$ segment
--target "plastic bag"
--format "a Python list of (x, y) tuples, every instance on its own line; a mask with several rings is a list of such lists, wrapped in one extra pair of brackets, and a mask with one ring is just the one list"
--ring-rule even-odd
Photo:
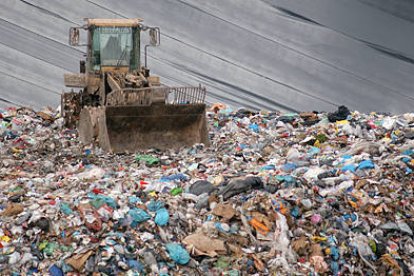
[(180, 245), (176, 243), (168, 243), (170, 244), (166, 244), (166, 248), (170, 257), (175, 263), (183, 265), (187, 264), (190, 260), (190, 256), (186, 250)]

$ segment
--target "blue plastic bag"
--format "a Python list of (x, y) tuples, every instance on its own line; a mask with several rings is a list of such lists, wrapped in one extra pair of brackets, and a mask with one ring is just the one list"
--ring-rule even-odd
[(118, 205), (114, 199), (108, 196), (102, 195), (100, 194), (96, 195), (92, 193), (88, 194), (88, 195), (91, 200), (95, 200), (104, 202), (106, 204), (110, 207), (114, 209), (118, 208)]
[(175, 263), (183, 265), (187, 264), (190, 260), (190, 257), (187, 251), (180, 245), (176, 243), (170, 243), (166, 245), (166, 248), (168, 252), (169, 256)]
[(160, 210), (159, 208), (156, 212), (155, 220), (154, 220), (156, 224), (160, 226), (164, 226), (168, 224), (169, 218), (169, 214), (167, 210), (168, 209), (162, 208)]
[(359, 163), (358, 168), (359, 170), (370, 169), (374, 169), (375, 167), (374, 163), (370, 160), (363, 160), (363, 161)]
[(160, 209), (163, 208), (164, 208), (164, 203), (161, 201), (156, 201), (152, 199), (148, 204), (147, 207), (150, 212), (155, 212)]
[(150, 219), (151, 217), (148, 213), (143, 210), (139, 208), (133, 208), (135, 209), (131, 209), (128, 213), (129, 215), (132, 219), (131, 227), (135, 227), (140, 223)]
[(351, 171), (351, 172), (355, 172), (356, 168), (356, 165), (354, 164), (350, 164), (343, 166), (341, 169), (342, 172)]
[(308, 157), (312, 157), (320, 153), (320, 149), (316, 147), (311, 147), (308, 151), (307, 153)]
[(129, 196), (128, 198), (128, 202), (131, 204), (141, 203), (142, 202), (140, 198), (135, 196)]
[(403, 155), (407, 155), (413, 157), (414, 157), (414, 150), (412, 149), (408, 149), (410, 150), (407, 150), (402, 153)]
[(273, 164), (269, 165), (266, 165), (261, 168), (262, 171), (271, 170), (275, 170), (275, 165), (271, 165)]
[(343, 155), (342, 158), (342, 160), (347, 160), (352, 159), (352, 155)]
[(249, 128), (250, 129), (254, 132), (257, 133), (259, 133), (259, 126), (255, 123), (254, 123), (250, 125)]
[(339, 251), (337, 247), (332, 246), (330, 249), (331, 254), (330, 254), (333, 260), (338, 261), (340, 256), (340, 255)]
[(290, 213), (292, 217), (297, 218), (295, 219), (299, 218), (300, 212), (300, 210), (298, 206), (294, 206), (291, 211)]
[(60, 204), (60, 208), (61, 212), (65, 214), (65, 215), (69, 215), (73, 213), (73, 211), (70, 207), (68, 203), (63, 202)]
[(282, 168), (283, 171), (288, 172), (294, 171), (297, 167), (298, 166), (294, 163), (287, 163), (283, 165)]
[(294, 184), (296, 183), (296, 179), (293, 176), (289, 175), (277, 175), (276, 177), (276, 181), (277, 180), (281, 182), (283, 182), (287, 184)]
[(56, 265), (52, 265), (49, 269), (49, 274), (52, 276), (64, 276), (64, 274), (62, 270), (58, 267)]
[(214, 224), (216, 229), (221, 232), (224, 233), (229, 233), (230, 231), (230, 229), (228, 230), (223, 229), (223, 228), (220, 222), (215, 222), (215, 224)]
[(145, 267), (144, 266), (142, 263), (136, 260), (132, 259), (129, 259), (128, 258), (127, 263), (130, 269), (134, 270), (140, 273), (144, 272)]
[(339, 263), (336, 261), (332, 261), (330, 266), (333, 274), (335, 276), (339, 275)]

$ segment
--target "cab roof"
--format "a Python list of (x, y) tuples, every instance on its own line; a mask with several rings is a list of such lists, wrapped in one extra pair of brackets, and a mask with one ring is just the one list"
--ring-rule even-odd
[(138, 27), (143, 20), (138, 18), (134, 18), (132, 19), (85, 19), (86, 22), (88, 27), (92, 26), (103, 27)]

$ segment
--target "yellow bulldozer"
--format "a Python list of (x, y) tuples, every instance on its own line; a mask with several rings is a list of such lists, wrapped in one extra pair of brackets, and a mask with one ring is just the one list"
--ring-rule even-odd
[[(208, 130), (205, 111), (206, 107), (205, 103), (206, 91), (205, 87), (169, 87), (161, 84), (158, 76), (151, 75), (147, 65), (147, 52), (148, 47), (160, 45), (160, 29), (156, 27), (149, 27), (144, 25), (142, 19), (85, 19), (85, 26), (69, 28), (69, 45), (74, 46), (86, 46), (86, 60), (80, 60), (80, 73), (65, 74), (64, 79), (66, 87), (72, 88), (72, 92), (63, 93), (61, 107), (62, 115), (68, 127), (77, 127), (80, 139), (85, 144), (97, 143), (105, 151), (116, 153), (127, 152), (134, 152), (140, 149), (154, 148), (161, 149), (175, 148), (201, 143), (208, 144)], [(144, 65), (141, 61), (141, 36), (143, 32), (148, 33), (148, 42), (144, 47)], [(86, 43), (82, 45), (80, 33), (86, 31)], [(80, 92), (74, 92), (73, 88), (78, 88)]]

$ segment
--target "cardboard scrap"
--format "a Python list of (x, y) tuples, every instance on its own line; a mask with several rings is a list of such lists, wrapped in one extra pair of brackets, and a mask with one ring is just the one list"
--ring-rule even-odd
[(200, 255), (204, 255), (212, 257), (222, 254), (226, 254), (227, 252), (223, 241), (216, 239), (211, 238), (201, 233), (196, 233), (186, 237), (182, 242), (186, 245), (191, 254), (199, 256)]
[(234, 208), (233, 208), (231, 204), (226, 204), (220, 203), (216, 205), (217, 206), (213, 209), (213, 213), (214, 215), (222, 217), (228, 220), (229, 220), (235, 216), (236, 212)]
[(23, 212), (24, 209), (22, 205), (21, 204), (13, 203), (9, 203), (6, 208), (1, 214), (3, 216), (15, 216)]
[(87, 260), (93, 253), (93, 251), (87, 251), (87, 252), (73, 256), (65, 261), (68, 265), (72, 266), (76, 271), (81, 272), (83, 269)]

